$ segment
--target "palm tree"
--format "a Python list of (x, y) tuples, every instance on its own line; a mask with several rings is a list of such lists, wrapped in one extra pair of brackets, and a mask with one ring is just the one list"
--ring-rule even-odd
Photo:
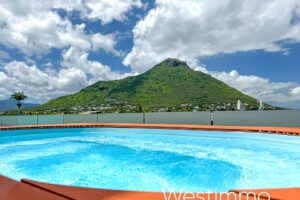
[(21, 106), (22, 106), (21, 101), (25, 100), (27, 97), (23, 92), (16, 92), (12, 94), (10, 98), (11, 99), (15, 99), (18, 103), (17, 102), (18, 110), (18, 114), (20, 114), (20, 110)]

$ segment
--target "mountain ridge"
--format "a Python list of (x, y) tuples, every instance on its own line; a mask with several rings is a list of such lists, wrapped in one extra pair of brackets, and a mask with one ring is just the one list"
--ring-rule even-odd
[[(17, 110), (18, 108), (16, 104), (17, 104), (17, 101), (12, 99), (7, 99), (9, 100), (0, 100), (0, 112), (12, 110)], [(22, 108), (33, 108), (38, 106), (41, 104), (25, 103), (22, 102)]]
[(170, 58), (163, 61), (144, 73), (136, 76), (131, 76), (120, 80), (106, 81), (99, 81), (83, 89), (76, 93), (56, 98), (38, 107), (40, 109), (55, 109), (60, 108), (65, 109), (69, 109), (73, 107), (95, 107), (109, 104), (125, 106), (123, 104), (135, 105), (139, 104), (148, 109), (154, 109), (170, 107), (178, 108), (184, 104), (195, 106), (206, 106), (231, 104), (232, 105), (236, 104), (237, 100), (241, 100), (250, 109), (258, 109), (259, 105), (256, 99), (249, 96), (227, 85), (221, 81), (216, 79), (208, 74), (199, 71), (195, 71), (188, 66), (185, 62), (175, 59)]

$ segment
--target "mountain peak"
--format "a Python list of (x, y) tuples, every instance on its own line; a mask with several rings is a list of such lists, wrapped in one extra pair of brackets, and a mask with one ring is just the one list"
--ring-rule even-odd
[(171, 67), (182, 66), (186, 66), (188, 67), (187, 63), (183, 61), (176, 59), (172, 58), (168, 58), (166, 59), (157, 65), (158, 66), (167, 66)]
[(186, 63), (177, 59), (168, 58), (146, 72), (142, 74), (125, 78), (120, 80), (110, 81), (100, 81), (74, 94), (58, 98), (43, 105), (38, 109), (52, 109), (61, 108), (70, 109), (77, 106), (86, 107), (94, 106), (100, 108), (102, 104), (108, 107), (113, 105), (112, 112), (122, 108), (127, 104), (131, 106), (138, 104), (144, 107), (157, 111), (161, 108), (171, 108), (177, 111), (181, 111), (181, 105), (184, 104), (196, 106), (201, 106), (204, 110), (208, 107), (217, 106), (221, 109), (233, 109), (238, 99), (244, 103), (248, 104), (248, 109), (258, 109), (258, 104), (257, 100), (244, 94), (207, 74), (197, 71), (192, 70)]

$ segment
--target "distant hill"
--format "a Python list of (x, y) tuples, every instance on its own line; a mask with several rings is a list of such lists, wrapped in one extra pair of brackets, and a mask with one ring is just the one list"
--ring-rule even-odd
[[(10, 99), (8, 100), (0, 100), (0, 112), (5, 111), (12, 110), (16, 110), (18, 109), (16, 103), (17, 105), (17, 101)], [(22, 108), (31, 108), (39, 106), (39, 104), (37, 104), (25, 103), (21, 102), (22, 104)]]
[(94, 106), (112, 103), (121, 103), (125, 102), (134, 105), (139, 104), (147, 108), (179, 107), (183, 104), (199, 105), (224, 104), (224, 103), (236, 105), (238, 99), (250, 107), (255, 108), (259, 107), (257, 100), (233, 88), (205, 73), (192, 70), (186, 63), (176, 59), (168, 59), (156, 65), (148, 71), (137, 76), (128, 77), (121, 80), (105, 81), (100, 81), (83, 89), (77, 93), (60, 97), (42, 105), (37, 109), (48, 109), (63, 108), (67, 109), (76, 106)]

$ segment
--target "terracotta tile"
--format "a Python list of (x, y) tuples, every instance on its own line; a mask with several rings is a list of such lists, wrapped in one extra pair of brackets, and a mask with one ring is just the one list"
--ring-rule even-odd
[(30, 186), (27, 184), (15, 181), (6, 177), (0, 175), (0, 199), (3, 200), (66, 200), (71, 198), (65, 198), (61, 196), (41, 190), (35, 187)]

